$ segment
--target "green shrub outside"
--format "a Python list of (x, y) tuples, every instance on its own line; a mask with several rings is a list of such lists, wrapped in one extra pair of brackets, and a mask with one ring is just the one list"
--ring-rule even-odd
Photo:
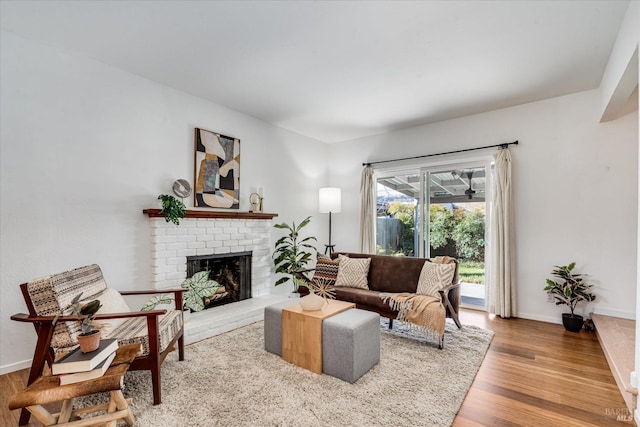
[(459, 260), (459, 278), (460, 282), (483, 284), (485, 283), (485, 271), (484, 262), (475, 261), (467, 260), (461, 259), (463, 260)]
[[(459, 274), (461, 282), (485, 284), (484, 259), (484, 249), (485, 217), (484, 212), (477, 210), (468, 211), (462, 208), (448, 209), (444, 205), (434, 204), (430, 206), (430, 241), (432, 250), (437, 249), (444, 250), (448, 245), (454, 253), (449, 254), (459, 259)], [(389, 204), (387, 213), (401, 222), (402, 226), (397, 243), (399, 247), (377, 247), (377, 253), (398, 256), (414, 256), (413, 246), (415, 229), (414, 222), (414, 206), (401, 200), (397, 200)]]

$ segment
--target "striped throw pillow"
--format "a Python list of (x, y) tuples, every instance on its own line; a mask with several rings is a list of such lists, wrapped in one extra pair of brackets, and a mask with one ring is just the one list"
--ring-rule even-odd
[(335, 285), (336, 280), (338, 275), (339, 265), (339, 260), (333, 260), (323, 255), (318, 255), (317, 260), (316, 267), (314, 275), (314, 279), (316, 278), (323, 279), (323, 282), (331, 286)]

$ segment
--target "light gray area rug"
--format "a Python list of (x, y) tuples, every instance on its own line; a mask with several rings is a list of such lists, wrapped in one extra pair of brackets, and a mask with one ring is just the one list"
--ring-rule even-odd
[(435, 343), (415, 338), (401, 322), (394, 322), (394, 332), (388, 333), (385, 318), (381, 324), (381, 362), (352, 385), (327, 375), (319, 375), (285, 362), (279, 357), (264, 350), (262, 321), (188, 346), (185, 362), (177, 362), (177, 351), (170, 354), (162, 367), (162, 405), (153, 406), (150, 376), (148, 372), (131, 372), (126, 374), (124, 395), (134, 399), (133, 406), (137, 426), (171, 427), (184, 426), (450, 426), (481, 364), (494, 333), (471, 325), (459, 330), (448, 319), (444, 349), (440, 351)]

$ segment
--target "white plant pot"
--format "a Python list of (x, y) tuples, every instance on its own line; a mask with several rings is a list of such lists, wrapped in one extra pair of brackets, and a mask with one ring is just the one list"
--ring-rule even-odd
[(299, 295), (298, 291), (293, 291), (289, 293), (288, 298), (293, 299), (298, 299), (300, 297), (300, 293)]

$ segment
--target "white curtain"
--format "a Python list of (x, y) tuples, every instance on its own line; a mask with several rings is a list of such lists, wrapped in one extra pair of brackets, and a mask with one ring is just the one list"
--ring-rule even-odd
[(376, 182), (374, 176), (373, 168), (369, 165), (363, 169), (361, 178), (360, 195), (361, 200), (360, 209), (360, 252), (365, 253), (374, 254), (376, 249), (375, 223), (376, 219)]
[(487, 306), (490, 313), (498, 315), (504, 318), (517, 317), (514, 257), (514, 242), (513, 232), (514, 228), (513, 215), (511, 169), (511, 156), (508, 148), (503, 148), (494, 155), (495, 163), (492, 200), (492, 211), (490, 229), (490, 274)]

